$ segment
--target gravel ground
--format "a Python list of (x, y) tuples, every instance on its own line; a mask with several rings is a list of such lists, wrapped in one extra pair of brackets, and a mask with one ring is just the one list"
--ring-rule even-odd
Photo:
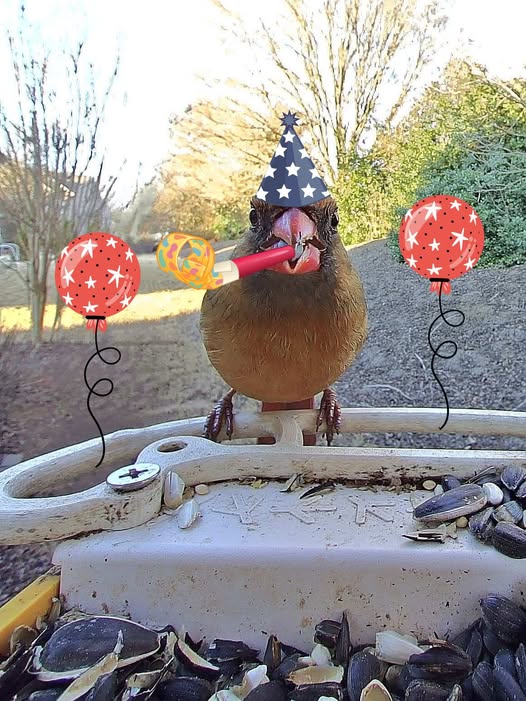
[[(369, 339), (356, 362), (335, 385), (341, 405), (350, 407), (401, 406), (444, 407), (444, 398), (430, 371), (431, 352), (426, 341), (429, 325), (438, 314), (438, 297), (428, 291), (429, 283), (395, 261), (382, 240), (352, 249), (351, 257), (360, 272), (366, 292), (370, 322)], [(451, 408), (526, 410), (526, 365), (523, 360), (526, 343), (526, 265), (508, 269), (477, 269), (453, 283), (453, 294), (444, 296), (444, 308), (459, 308), (465, 313), (465, 323), (458, 329), (436, 324), (435, 345), (450, 338), (459, 345), (455, 358), (436, 361), (436, 369), (447, 390)], [(226, 388), (209, 363), (199, 337), (197, 304), (190, 310), (154, 321), (111, 327), (104, 340), (116, 343), (123, 353), (123, 360), (110, 372), (116, 388), (111, 398), (96, 412), (107, 433), (123, 427), (140, 427), (167, 420), (204, 415)], [(89, 347), (84, 334), (78, 331), (63, 332), (56, 343), (19, 354), (19, 369), (24, 379), (24, 391), (10, 402), (6, 446), (13, 452), (21, 452), (28, 458), (93, 437), (96, 432), (86, 409), (82, 371)], [(384, 445), (414, 447), (526, 449), (526, 439), (513, 438), (412, 434), (346, 435), (338, 438), (334, 445)], [(0, 604), (48, 567), (49, 546), (0, 548)], [(160, 280), (153, 255), (140, 260), (145, 285), (140, 292), (151, 292), (155, 281)], [(255, 401), (239, 398), (235, 409), (256, 408)], [(87, 477), (81, 488), (100, 481), (105, 474), (98, 472)], [(181, 289), (175, 281), (167, 286), (172, 290)], [(62, 492), (72, 491), (72, 485), (62, 485)]]

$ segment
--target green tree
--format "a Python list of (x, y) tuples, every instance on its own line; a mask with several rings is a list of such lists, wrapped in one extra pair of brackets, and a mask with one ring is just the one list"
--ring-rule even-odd
[(340, 204), (342, 234), (347, 243), (365, 241), (384, 236), (390, 231), (389, 244), (402, 261), (398, 247), (398, 230), (403, 214), (416, 200), (431, 194), (452, 194), (466, 200), (478, 210), (486, 229), (486, 245), (480, 264), (512, 264), (524, 260), (525, 205), (524, 200), (526, 92), (524, 81), (492, 83), (480, 68), (459, 60), (452, 60), (440, 80), (430, 86), (397, 128), (380, 130), (373, 149), (362, 158), (351, 156), (341, 172), (336, 186)]
[(398, 226), (401, 214), (415, 201), (432, 194), (444, 193), (460, 197), (477, 209), (485, 228), (485, 247), (478, 265), (513, 265), (526, 261), (526, 80), (492, 83), (478, 66), (453, 62), (445, 74), (444, 84), (431, 87), (410, 118), (418, 124), (415, 131), (400, 149), (413, 154), (416, 149), (415, 136), (427, 142), (428, 158), (417, 171), (413, 180), (414, 190), (399, 191), (404, 196), (390, 235), (390, 246), (398, 252)]
[[(104, 110), (117, 69), (116, 65), (106, 90), (100, 99), (96, 94), (91, 66), (80, 42), (71, 54), (66, 50), (39, 59), (38, 50), (29, 40), (28, 24), (22, 9), (21, 28), (16, 38), (7, 34), (11, 55), (11, 71), (17, 96), (13, 106), (0, 102), (0, 209), (12, 224), (27, 267), (27, 276), (21, 276), (29, 292), (33, 344), (42, 342), (44, 312), (47, 301), (49, 272), (54, 258), (75, 234), (101, 226), (108, 222), (110, 214), (108, 203), (116, 178), (105, 176), (104, 157), (97, 148)], [(57, 297), (57, 320), (61, 299)]]

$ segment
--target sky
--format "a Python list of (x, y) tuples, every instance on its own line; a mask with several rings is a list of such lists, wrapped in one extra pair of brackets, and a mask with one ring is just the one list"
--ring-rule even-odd
[[(68, 41), (86, 40), (86, 48), (101, 79), (108, 76), (119, 54), (120, 67), (105, 125), (104, 143), (108, 156), (108, 166), (114, 172), (120, 171), (117, 201), (124, 202), (132, 195), (136, 184), (142, 185), (153, 177), (159, 164), (169, 153), (169, 115), (180, 113), (203, 93), (203, 84), (199, 77), (225, 77), (239, 74), (250, 62), (250, 57), (226, 50), (217, 24), (218, 14), (208, 0), (75, 0), (25, 0), (25, 8), (34, 28), (34, 42), (51, 48)], [(445, 0), (450, 18), (450, 46), (454, 45), (462, 29), (461, 50), (486, 66), (496, 75), (507, 77), (526, 72), (526, 46), (523, 39), (526, 22), (526, 3), (522, 0)], [(3, 29), (16, 30), (20, 0), (0, 0), (0, 77), (10, 74), (9, 59)], [(228, 5), (255, 21), (261, 11), (269, 23), (276, 19), (281, 0), (265, 0), (265, 4), (252, 0), (227, 0)], [(0, 100), (5, 100), (5, 80), (0, 80)]]

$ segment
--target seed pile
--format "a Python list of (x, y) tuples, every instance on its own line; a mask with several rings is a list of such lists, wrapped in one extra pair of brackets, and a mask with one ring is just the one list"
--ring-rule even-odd
[(503, 596), (491, 594), (480, 600), (481, 617), (451, 640), (418, 640), (412, 636), (386, 630), (377, 633), (375, 644), (353, 648), (348, 617), (344, 614), (341, 621), (325, 620), (316, 625), (311, 653), (286, 645), (270, 634), (263, 654), (240, 641), (220, 640), (194, 642), (187, 632), (169, 626), (157, 632), (127, 619), (70, 612), (60, 616), (60, 603), (56, 603), (48, 620), (40, 624), (38, 631), (22, 626), (12, 634), (10, 655), (0, 666), (0, 698), (4, 701), (75, 701), (244, 701), (478, 701), (526, 701), (526, 610)]
[(437, 524), (443, 524), (458, 521), (467, 517), (469, 529), (481, 542), (492, 545), (500, 552), (510, 557), (518, 559), (526, 558), (526, 469), (519, 466), (508, 466), (500, 473), (482, 474), (469, 483), (461, 484), (458, 479), (452, 476), (445, 476), (435, 495), (417, 506), (413, 514), (415, 519), (424, 523), (425, 529), (406, 535), (414, 540), (445, 540), (445, 529), (436, 528)]

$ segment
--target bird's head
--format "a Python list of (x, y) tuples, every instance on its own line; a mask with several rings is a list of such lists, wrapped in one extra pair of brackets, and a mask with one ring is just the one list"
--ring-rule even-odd
[(330, 258), (334, 241), (337, 237), (338, 211), (336, 203), (330, 196), (313, 204), (299, 208), (287, 208), (269, 204), (257, 198), (252, 199), (250, 212), (251, 238), (257, 252), (286, 245), (295, 246), (299, 243), (303, 248), (301, 256), (295, 260), (286, 261), (270, 269), (282, 274), (297, 275), (317, 271), (324, 267), (325, 259)]

